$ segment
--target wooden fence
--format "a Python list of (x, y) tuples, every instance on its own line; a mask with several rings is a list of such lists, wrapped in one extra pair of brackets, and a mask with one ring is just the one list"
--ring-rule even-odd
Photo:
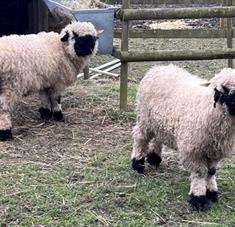
[[(158, 8), (150, 9), (130, 9), (130, 5), (130, 0), (122, 0), (122, 7), (116, 17), (122, 21), (122, 29), (115, 32), (115, 36), (120, 37), (121, 39), (121, 48), (113, 50), (113, 55), (121, 60), (122, 64), (121, 66), (120, 89), (120, 108), (124, 111), (127, 107), (128, 73), (128, 62), (151, 61), (167, 61), (190, 60), (200, 60), (223, 59), (229, 59), (228, 62), (229, 67), (233, 67), (233, 62), (232, 60), (235, 56), (235, 49), (232, 49), (232, 39), (235, 33), (232, 27), (232, 17), (235, 17), (235, 8), (232, 0), (211, 1), (209, 0), (203, 1), (181, 0), (183, 1), (171, 0), (146, 0), (142, 1), (134, 0), (131, 1), (136, 3), (143, 2), (151, 4), (170, 3), (168, 4), (183, 3), (189, 3), (193, 4), (197, 3), (222, 4), (222, 6), (210, 7), (177, 8), (160, 9)], [(176, 50), (142, 51), (144, 52), (129, 51), (128, 42), (129, 38), (227, 38), (227, 48), (216, 50)], [(129, 26), (129, 21), (134, 20), (144, 20), (167, 19), (183, 19), (185, 18), (189, 19), (210, 18), (227, 18), (225, 28), (205, 30), (199, 29), (194, 30), (190, 29), (184, 30), (165, 30), (145, 31), (130, 31)], [(112, 2), (121, 3), (118, 0), (105, 0), (110, 3)]]
[[(130, 0), (130, 3), (133, 4), (144, 4), (142, 5), (149, 4), (153, 5), (166, 4), (200, 4), (222, 4), (223, 2), (223, 0)], [(103, 0), (108, 4), (113, 4), (111, 5), (118, 4), (122, 4), (123, 0)]]

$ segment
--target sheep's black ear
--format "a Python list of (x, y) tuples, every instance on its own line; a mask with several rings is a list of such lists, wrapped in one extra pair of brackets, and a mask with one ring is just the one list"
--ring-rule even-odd
[(99, 37), (97, 36), (93, 36), (94, 41), (99, 40)]
[(78, 38), (79, 36), (79, 34), (73, 31), (72, 31), (75, 38)]
[(62, 42), (66, 42), (67, 41), (69, 37), (69, 33), (67, 31), (66, 33), (61, 39)]
[(229, 89), (225, 86), (222, 86), (223, 89), (225, 94), (228, 94), (229, 93)]
[(214, 109), (216, 107), (216, 103), (219, 101), (222, 94), (220, 91), (215, 88), (214, 91), (215, 91), (214, 98)]

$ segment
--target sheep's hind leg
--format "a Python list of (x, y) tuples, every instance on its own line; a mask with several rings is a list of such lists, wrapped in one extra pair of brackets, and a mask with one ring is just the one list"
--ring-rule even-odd
[(51, 119), (52, 118), (51, 103), (50, 97), (48, 91), (40, 91), (39, 96), (40, 94), (41, 105), (43, 105), (39, 108), (39, 112), (42, 119), (46, 121)]
[(133, 149), (131, 157), (132, 161), (132, 165), (133, 169), (137, 171), (139, 173), (143, 173), (144, 169), (144, 164), (148, 149), (148, 144), (150, 139), (139, 129), (138, 125), (136, 125), (133, 130), (133, 137), (134, 141), (133, 145)]
[(11, 127), (12, 129), (10, 114), (11, 113), (0, 110), (0, 141), (6, 141), (12, 139), (12, 134)]
[(193, 172), (191, 175), (191, 180), (190, 197), (189, 203), (195, 208), (199, 211), (203, 211), (205, 208), (208, 202), (206, 197), (207, 185), (206, 176), (197, 172)]
[(158, 140), (152, 139), (149, 144), (149, 148), (148, 148), (149, 150), (147, 156), (147, 160), (149, 164), (155, 166), (156, 168), (159, 167), (160, 164), (162, 160), (161, 155), (162, 148), (162, 144), (157, 141)]
[(213, 167), (210, 167), (208, 171), (207, 182), (207, 187), (206, 196), (207, 200), (209, 200), (213, 202), (217, 202), (218, 200), (218, 189), (216, 179), (216, 175), (215, 177), (216, 170), (215, 166), (211, 166)]
[(14, 91), (13, 87), (10, 87), (8, 83), (5, 87), (3, 85), (1, 89), (0, 100), (0, 141), (4, 141), (12, 139), (12, 134), (11, 127), (12, 129), (11, 117), (10, 113), (18, 99), (20, 95), (17, 95)]

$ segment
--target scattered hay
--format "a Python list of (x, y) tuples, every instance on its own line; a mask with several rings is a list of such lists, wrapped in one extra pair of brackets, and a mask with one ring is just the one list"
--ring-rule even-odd
[(186, 21), (182, 20), (177, 20), (173, 21), (169, 21), (154, 23), (154, 22), (150, 24), (146, 25), (151, 29), (155, 29), (153, 30), (158, 29), (182, 29), (191, 28), (193, 27), (189, 25)]
[(81, 9), (98, 8), (108, 8), (108, 5), (104, 3), (99, 1), (100, 0), (80, 0), (78, 1), (63, 1), (63, 4), (73, 9)]
[(112, 153), (112, 149), (119, 144), (123, 146), (130, 137), (131, 125), (127, 123), (121, 125), (118, 120), (113, 118), (108, 112), (116, 111), (111, 100), (113, 99), (112, 94), (107, 92), (107, 84), (101, 85), (106, 91), (103, 95), (98, 95), (97, 92), (98, 81), (90, 81), (88, 86), (84, 81), (78, 81), (75, 85), (68, 88), (62, 99), (63, 110), (65, 118), (65, 122), (56, 122), (52, 120), (47, 122), (42, 121), (38, 112), (40, 105), (40, 100), (36, 95), (25, 97), (23, 102), (18, 104), (13, 114), (13, 134), (14, 138), (12, 141), (0, 142), (1, 150), (0, 155), (3, 159), (0, 162), (7, 165), (28, 164), (32, 163), (37, 164), (43, 167), (50, 166), (50, 168), (56, 168), (69, 162), (78, 163), (80, 168), (88, 164), (94, 159), (94, 155), (101, 150), (106, 150)]

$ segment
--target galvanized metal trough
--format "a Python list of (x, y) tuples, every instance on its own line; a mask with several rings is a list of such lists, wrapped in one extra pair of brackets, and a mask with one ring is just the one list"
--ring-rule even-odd
[(113, 48), (113, 29), (114, 15), (116, 8), (94, 9), (84, 9), (74, 10), (56, 1), (50, 0), (44, 0), (51, 12), (54, 8), (59, 7), (63, 9), (64, 11), (69, 12), (72, 14), (77, 21), (86, 22), (91, 22), (95, 26), (97, 30), (103, 30), (102, 34), (100, 35), (99, 44), (98, 54), (112, 54)]

